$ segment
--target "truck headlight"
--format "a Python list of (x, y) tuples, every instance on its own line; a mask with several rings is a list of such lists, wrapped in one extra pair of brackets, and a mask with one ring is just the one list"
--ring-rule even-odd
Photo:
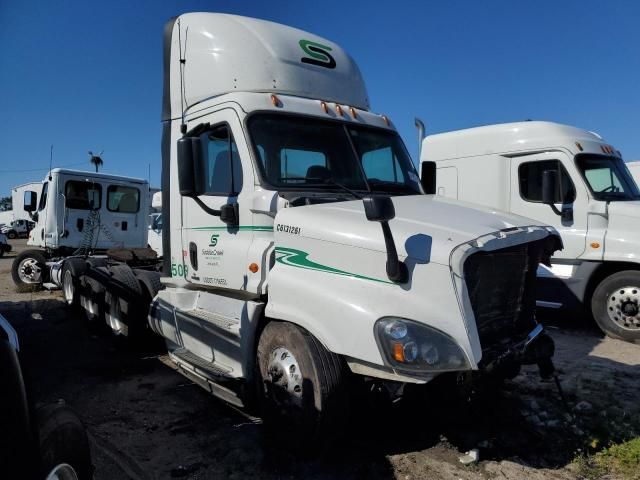
[(426, 372), (455, 371), (469, 369), (470, 367), (467, 357), (461, 348), (450, 336), (439, 330), (417, 322), (405, 319), (392, 317), (386, 317), (377, 321), (374, 327), (376, 339), (383, 356), (389, 365), (400, 370), (415, 372)]

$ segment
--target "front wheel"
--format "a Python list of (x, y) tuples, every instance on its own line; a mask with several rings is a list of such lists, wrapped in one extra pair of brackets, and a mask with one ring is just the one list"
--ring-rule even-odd
[(18, 255), (13, 262), (12, 267), (12, 277), (15, 283), (18, 287), (27, 286), (36, 286), (42, 284), (46, 276), (46, 259), (44, 253), (38, 250), (26, 250)]
[(609, 336), (631, 342), (640, 342), (640, 271), (628, 270), (616, 273), (605, 278), (596, 288), (591, 300), (591, 307), (594, 318), (600, 328)]
[(14, 231), (10, 231), (6, 234), (9, 239), (16, 239), (17, 237), (17, 233)]
[(264, 421), (269, 431), (278, 432), (277, 437), (282, 439), (285, 432), (290, 447), (292, 441), (296, 448), (312, 446), (328, 437), (328, 433), (335, 434), (341, 429), (347, 411), (346, 374), (344, 365), (340, 357), (330, 352), (316, 339), (306, 331), (291, 323), (273, 321), (266, 326), (260, 336), (257, 352), (257, 363), (258, 397)]

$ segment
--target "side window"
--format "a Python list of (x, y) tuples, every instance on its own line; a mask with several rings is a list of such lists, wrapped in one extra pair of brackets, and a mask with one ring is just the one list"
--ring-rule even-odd
[(387, 182), (404, 183), (404, 179), (402, 171), (394, 154), (390, 146), (380, 149), (368, 151), (362, 155), (362, 165), (366, 175), (369, 180), (377, 180)]
[(311, 183), (329, 178), (330, 174), (327, 168), (327, 160), (325, 154), (317, 151), (303, 150), (288, 148), (283, 148), (280, 152), (280, 165), (281, 169), (280, 176), (280, 181), (291, 183), (298, 181), (303, 181), (306, 177)]
[(42, 211), (46, 206), (48, 191), (48, 182), (45, 182), (43, 186), (43, 187), (38, 208), (38, 211)]
[(101, 206), (102, 188), (100, 184), (81, 181), (67, 181), (65, 185), (65, 205), (67, 208), (87, 210), (94, 209), (99, 209)]
[(138, 213), (140, 206), (140, 190), (134, 187), (111, 185), (107, 189), (107, 209), (112, 212), (125, 213)]
[(203, 148), (202, 163), (197, 174), (199, 176), (200, 184), (199, 193), (206, 195), (220, 195), (229, 196), (236, 195), (242, 190), (242, 168), (237, 146), (228, 126), (224, 125), (213, 128), (201, 136)]
[(542, 182), (543, 172), (547, 170), (557, 170), (560, 181), (559, 190), (556, 194), (555, 203), (570, 203), (574, 201), (576, 196), (575, 188), (571, 179), (568, 173), (560, 161), (556, 160), (546, 160), (523, 163), (519, 168), (519, 180), (520, 194), (523, 199), (530, 202), (542, 202)]

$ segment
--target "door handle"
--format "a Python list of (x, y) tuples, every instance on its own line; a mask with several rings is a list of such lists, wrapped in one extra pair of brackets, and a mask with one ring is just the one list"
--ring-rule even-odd
[(198, 268), (197, 248), (197, 245), (193, 242), (190, 242), (189, 247), (189, 257), (191, 266), (195, 272)]

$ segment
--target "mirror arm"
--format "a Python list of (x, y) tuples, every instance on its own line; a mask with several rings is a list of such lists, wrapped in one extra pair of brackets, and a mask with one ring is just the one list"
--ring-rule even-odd
[(208, 206), (203, 202), (201, 201), (199, 197), (194, 195), (194, 196), (189, 197), (191, 198), (197, 203), (199, 207), (207, 213), (213, 216), (218, 216), (218, 218), (221, 214), (220, 210), (213, 209)]
[(389, 224), (387, 221), (380, 222), (382, 229), (387, 253), (386, 270), (388, 278), (393, 282), (402, 283), (406, 283), (408, 278), (408, 270), (406, 264), (399, 259)]
[(554, 203), (550, 203), (548, 204), (552, 210), (556, 215), (560, 216), (562, 215), (562, 211), (558, 209)]

